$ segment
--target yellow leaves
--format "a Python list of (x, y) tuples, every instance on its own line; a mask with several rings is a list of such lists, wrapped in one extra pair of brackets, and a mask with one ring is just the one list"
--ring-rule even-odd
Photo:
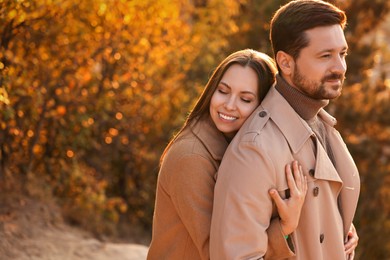
[(122, 120), (123, 116), (123, 114), (119, 112), (118, 111), (115, 115), (115, 118), (118, 120)]
[(114, 137), (118, 135), (119, 131), (115, 128), (110, 128), (109, 130), (109, 134)]
[(113, 209), (118, 208), (120, 212), (125, 213), (127, 209), (127, 206), (123, 200), (124, 199), (118, 198), (109, 198), (107, 202), (107, 209), (110, 210), (115, 210)]
[(134, 80), (135, 81), (131, 81), (130, 85), (132, 88), (136, 88), (138, 86), (138, 82)]
[(99, 34), (100, 33), (104, 32), (104, 28), (101, 26), (96, 26), (94, 31)]
[(123, 19), (123, 23), (127, 25), (128, 24), (129, 24), (132, 19), (132, 16), (129, 14), (125, 14), (124, 18)]
[(58, 107), (57, 105), (56, 111), (59, 116), (64, 116), (66, 114), (67, 110), (65, 106), (61, 105), (59, 105)]
[(93, 125), (95, 121), (94, 120), (93, 118), (89, 118), (87, 119), (82, 121), (82, 123), (81, 123), (84, 128), (87, 128)]
[(388, 91), (389, 90), (390, 92), (390, 78), (386, 78), (388, 79), (385, 79), (384, 84)]
[(362, 143), (360, 142), (364, 141), (364, 137), (360, 136), (361, 135), (350, 134), (349, 135), (345, 137), (348, 143), (356, 145)]
[(140, 39), (139, 42), (140, 47), (144, 49), (145, 50), (151, 49), (150, 48), (151, 46), (149, 40), (146, 38), (144, 37)]
[(7, 91), (6, 92), (5, 88), (0, 86), (0, 104), (2, 103), (6, 105), (9, 105), (10, 103), (10, 102)]
[(122, 55), (118, 52), (114, 54), (114, 59), (118, 61), (119, 59), (120, 61), (121, 56)]
[(8, 18), (11, 20), (15, 18), (17, 15), (17, 10), (11, 10), (8, 14)]
[(6, 17), (10, 20), (16, 20), (17, 25), (18, 24), (22, 22), (26, 19), (26, 13), (18, 8), (18, 6), (17, 5), (17, 9), (10, 10), (8, 13), (8, 17)]
[(117, 136), (118, 136), (119, 132), (118, 129), (114, 128), (110, 128), (106, 134), (105, 138), (104, 139), (105, 143), (107, 144), (111, 144), (113, 142), (113, 138)]
[(9, 131), (11, 135), (17, 136), (22, 133), (21, 132), (19, 129), (15, 128), (11, 128)]
[(129, 144), (129, 140), (126, 136), (122, 136), (124, 137), (121, 137), (121, 143), (124, 145), (128, 145)]
[(30, 138), (34, 136), (34, 131), (30, 129), (30, 130), (27, 131), (27, 136)]
[(107, 5), (104, 3), (100, 3), (99, 9), (98, 11), (98, 15), (101, 16), (102, 16), (106, 13), (107, 9)]
[(33, 147), (33, 152), (35, 155), (39, 155), (42, 154), (43, 150), (43, 147), (41, 145), (37, 144), (36, 143)]
[[(227, 38), (239, 29), (232, 18), (237, 14), (238, 3), (233, 0), (212, 0), (216, 9), (211, 9), (194, 18), (192, 1), (174, 0), (87, 0), (83, 1), (67, 0), (30, 0), (31, 8), (38, 6), (40, 11), (33, 11), (25, 16), (26, 28), (22, 27), (16, 32), (9, 49), (0, 54), (11, 62), (5, 69), (0, 63), (0, 72), (7, 75), (7, 93), (0, 87), (0, 104), (19, 104), (5, 123), (1, 122), (1, 128), (11, 130), (11, 135), (26, 147), (32, 139), (38, 138), (38, 143), (33, 149), (33, 153), (41, 155), (45, 152), (45, 157), (35, 163), (40, 167), (47, 163), (54, 169), (50, 176), (62, 174), (61, 193), (69, 202), (68, 207), (80, 221), (103, 221), (102, 214), (116, 220), (119, 213), (127, 211), (127, 206), (117, 199), (111, 199), (105, 194), (107, 187), (114, 192), (117, 178), (127, 178), (125, 194), (131, 194), (140, 187), (138, 182), (147, 183), (157, 164), (159, 154), (172, 130), (180, 125), (193, 99), (197, 95), (209, 71), (215, 66), (228, 43)], [(131, 202), (149, 201), (153, 192), (136, 192), (135, 198), (127, 198)], [(82, 164), (85, 157), (100, 170), (95, 170)], [(16, 9), (6, 15), (16, 18), (23, 9)], [(27, 149), (16, 149), (18, 158), (22, 158)], [(124, 168), (137, 176), (122, 176)], [(145, 216), (145, 211), (136, 209), (138, 216)], [(43, 130), (36, 130), (41, 119)], [(132, 180), (146, 175), (145, 180)], [(47, 145), (54, 151), (45, 151)], [(6, 110), (0, 110), (0, 114), (6, 114)], [(57, 167), (59, 160), (64, 164)]]
[(90, 25), (93, 27), (96, 27), (98, 24), (98, 20), (96, 19), (94, 19), (90, 21)]
[(90, 68), (88, 67), (80, 67), (76, 73), (75, 77), (77, 78), (79, 84), (81, 85), (85, 85), (87, 83), (91, 81), (92, 77), (92, 72)]
[(112, 137), (108, 136), (106, 137), (105, 138), (105, 143), (107, 144), (111, 144), (112, 142)]

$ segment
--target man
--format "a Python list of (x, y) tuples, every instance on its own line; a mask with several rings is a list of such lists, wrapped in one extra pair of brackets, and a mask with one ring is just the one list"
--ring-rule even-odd
[(267, 247), (267, 238), (266, 231), (272, 218), (279, 217), (270, 196), (275, 190), (285, 198), (290, 197), (284, 172), (284, 165), (294, 159), (300, 162), (308, 184), (308, 190), (297, 228), (292, 234), (286, 234), (286, 240), (280, 243), (290, 243), (292, 250), (290, 259), (307, 260), (325, 260), (354, 259), (354, 250), (344, 248), (355, 232), (352, 222), (356, 209), (360, 187), (358, 170), (340, 135), (334, 128), (336, 120), (323, 109), (331, 99), (337, 98), (341, 93), (346, 70), (345, 58), (348, 48), (343, 31), (346, 21), (344, 12), (327, 2), (312, 0), (298, 0), (281, 7), (275, 14), (272, 20), (270, 37), (278, 70), (277, 81), (262, 103), (255, 111), (240, 130), (226, 152), (219, 171), (215, 191), (213, 214), (211, 227), (210, 248), (211, 259), (267, 259), (267, 254), (278, 249)]

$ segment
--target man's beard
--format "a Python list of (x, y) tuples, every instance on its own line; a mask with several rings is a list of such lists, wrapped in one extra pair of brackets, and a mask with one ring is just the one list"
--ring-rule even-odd
[(311, 81), (304, 77), (300, 72), (299, 68), (297, 66), (292, 78), (292, 83), (302, 92), (306, 95), (311, 98), (320, 100), (327, 99), (333, 99), (337, 97), (337, 96), (327, 94), (325, 83), (329, 80), (340, 80), (340, 84), (334, 86), (332, 90), (338, 91), (336, 90), (341, 89), (345, 78), (343, 74), (335, 73), (330, 74), (323, 77), (319, 82), (315, 81)]

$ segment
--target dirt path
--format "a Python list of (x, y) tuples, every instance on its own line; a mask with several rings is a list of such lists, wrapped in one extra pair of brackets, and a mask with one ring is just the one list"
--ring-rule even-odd
[(39, 201), (27, 199), (13, 199), (10, 201), (2, 197), (0, 200), (0, 260), (85, 260), (89, 259), (100, 260), (146, 260), (147, 246), (127, 243), (119, 244), (99, 241), (87, 232), (81, 230), (70, 226), (65, 223), (59, 213), (59, 210), (55, 206)]
[(67, 227), (60, 228), (51, 228), (37, 232), (33, 237), (23, 238), (19, 237), (8, 238), (7, 242), (3, 242), (2, 253), (0, 250), (0, 259), (37, 260), (82, 260), (86, 259), (103, 260), (141, 260), (146, 259), (147, 247), (142, 245), (132, 244), (118, 244), (101, 242), (93, 238), (86, 238), (80, 231)]

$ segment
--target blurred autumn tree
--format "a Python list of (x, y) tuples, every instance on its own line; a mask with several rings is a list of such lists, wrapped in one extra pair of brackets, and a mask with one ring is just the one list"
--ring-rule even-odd
[[(44, 180), (49, 191), (59, 198), (67, 218), (99, 233), (114, 232), (119, 221), (142, 225), (146, 229), (150, 228), (153, 210), (158, 161), (162, 151), (172, 135), (181, 125), (188, 111), (217, 64), (232, 51), (249, 47), (271, 54), (268, 38), (269, 20), (277, 8), (288, 1), (274, 0), (160, 0), (83, 0), (26, 0), (12, 1), (0, 1), (0, 176), (1, 180), (18, 179), (30, 193), (35, 180)], [(390, 32), (381, 26), (390, 8), (387, 0), (342, 0), (334, 1), (347, 11), (349, 21), (346, 33), (350, 47), (347, 80), (342, 97), (327, 108), (338, 118), (338, 125), (360, 169), (362, 178), (362, 192), (355, 223), (359, 227), (360, 243), (357, 259), (385, 259), (390, 257), (389, 187), (390, 125), (389, 102), (390, 80), (388, 64), (390, 57), (388, 45)], [(385, 37), (378, 38), (378, 28), (382, 28)]]
[(386, 1), (360, 1), (347, 1), (347, 14), (349, 18), (347, 34), (351, 52), (348, 61), (347, 85), (344, 89), (342, 97), (336, 102), (332, 108), (339, 121), (339, 127), (345, 138), (359, 168), (361, 175), (362, 190), (355, 222), (358, 228), (360, 237), (360, 246), (357, 255), (357, 259), (390, 259), (390, 141), (390, 53), (389, 44), (390, 40), (389, 13), (390, 3)]
[[(212, 1), (208, 3), (192, 3), (182, 0), (152, 1), (93, 0), (77, 1), (39, 0), (1, 1), (0, 14), (0, 56), (0, 121), (1, 125), (0, 154), (1, 164), (0, 175), (3, 180), (19, 178), (29, 193), (36, 179), (44, 179), (51, 190), (60, 200), (66, 216), (71, 220), (97, 232), (112, 232), (121, 215), (125, 221), (150, 227), (153, 210), (155, 185), (159, 156), (171, 136), (183, 121), (194, 98), (199, 92), (207, 75), (224, 54), (221, 50), (228, 45), (227, 37), (237, 30), (231, 18), (239, 12), (239, 1)], [(191, 70), (195, 60), (200, 61), (193, 71), (206, 75), (200, 81)]]

